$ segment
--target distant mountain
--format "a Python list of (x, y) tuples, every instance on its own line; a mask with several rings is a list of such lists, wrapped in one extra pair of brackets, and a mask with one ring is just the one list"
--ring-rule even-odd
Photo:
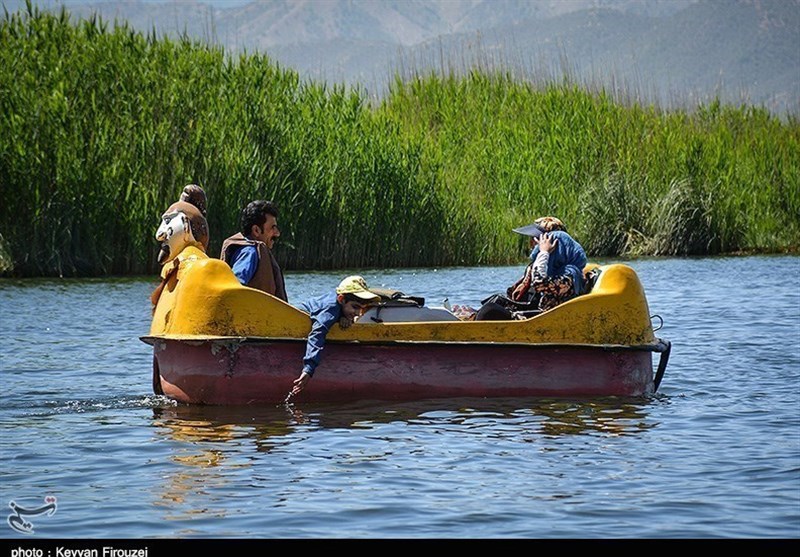
[[(156, 0), (109, 0), (86, 3), (75, 0), (39, 0), (35, 3), (49, 9), (65, 6), (77, 18), (97, 13), (108, 19), (127, 20), (134, 28), (174, 36), (184, 32), (198, 39), (223, 45), (230, 52), (259, 50), (306, 77), (357, 84), (381, 95), (395, 71), (406, 74), (444, 68), (463, 71), (474, 65), (509, 69), (524, 79), (561, 78), (566, 71), (577, 80), (612, 89), (623, 89), (641, 100), (656, 99), (667, 105), (678, 98), (682, 103), (718, 94), (731, 101), (746, 99), (778, 111), (800, 111), (800, 0), (479, 0), (278, 0), (254, 2), (211, 0), (160, 1)], [(25, 4), (23, 0), (0, 0), (11, 12)]]
[[(204, 35), (208, 30), (226, 47), (261, 48), (338, 40), (384, 42), (409, 46), (442, 35), (472, 31), (534, 19), (545, 19), (585, 9), (602, 7), (615, 9), (621, 12), (641, 12), (650, 15), (673, 13), (697, 0), (530, 0), (261, 0), (242, 4), (241, 0), (227, 3), (217, 0), (34, 0), (34, 4), (49, 9), (65, 7), (77, 17), (85, 17), (95, 12), (107, 19), (124, 19), (140, 30), (156, 28), (160, 33), (179, 34), (185, 30), (192, 34)], [(0, 0), (11, 11), (24, 7), (25, 0)]]
[(403, 51), (406, 68), (410, 66), (418, 71), (437, 66), (441, 53), (459, 53), (460, 59), (457, 69), (477, 64), (496, 68), (510, 68), (528, 79), (542, 76), (556, 78), (568, 73), (583, 82), (612, 89), (619, 88), (643, 100), (658, 99), (665, 105), (705, 100), (714, 94), (732, 102), (744, 101), (762, 104), (777, 112), (788, 110), (800, 113), (800, 0), (718, 0), (694, 3), (675, 13), (656, 17), (607, 9), (582, 10), (544, 20), (528, 20), (516, 24), (487, 29), (478, 34), (455, 34)]
[(645, 35), (640, 35), (636, 41), (636, 59), (641, 72), (649, 76), (655, 81), (679, 91), (688, 89), (705, 90), (718, 86), (729, 96), (743, 95), (751, 101), (762, 103), (773, 109), (791, 108), (800, 114), (800, 6), (800, 0), (750, 0), (718, 4), (705, 2), (692, 6), (667, 18)]

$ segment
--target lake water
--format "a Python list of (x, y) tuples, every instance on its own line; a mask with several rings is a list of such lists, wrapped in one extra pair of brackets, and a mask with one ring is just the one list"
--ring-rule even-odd
[[(153, 279), (0, 281), (0, 371), (3, 381), (0, 409), (0, 508), (12, 501), (28, 509), (43, 505), (45, 496), (57, 497), (57, 512), (29, 518), (37, 537), (480, 537), (799, 537), (800, 521), (800, 258), (792, 256), (631, 260), (645, 287), (651, 311), (665, 320), (657, 335), (673, 342), (672, 358), (658, 395), (644, 399), (456, 399), (401, 403), (303, 404), (292, 407), (222, 408), (178, 406), (151, 393), (151, 348), (137, 339), (148, 332)], [(363, 271), (369, 285), (395, 287), (439, 305), (442, 299), (478, 306), (481, 298), (515, 281), (522, 266), (514, 267)], [(346, 272), (288, 274), (289, 300), (298, 301), (333, 288)], [(20, 537), (3, 519), (1, 537)]]

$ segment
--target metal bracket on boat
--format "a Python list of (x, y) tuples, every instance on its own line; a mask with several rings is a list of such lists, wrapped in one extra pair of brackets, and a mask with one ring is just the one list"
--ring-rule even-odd
[(659, 315), (657, 314), (653, 314), (655, 315), (650, 316), (651, 324), (652, 327), (652, 321), (655, 317), (659, 320), (659, 324), (658, 326), (653, 328), (654, 333), (655, 332), (659, 330), (663, 327), (664, 323), (664, 322), (663, 318)]
[(671, 351), (671, 341), (659, 340), (658, 345), (654, 351), (660, 353), (660, 358), (656, 374), (654, 378), (654, 391), (657, 391), (659, 387), (668, 363)]

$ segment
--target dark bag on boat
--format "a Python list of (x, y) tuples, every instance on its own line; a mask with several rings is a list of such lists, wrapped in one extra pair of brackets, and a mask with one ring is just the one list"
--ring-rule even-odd
[(379, 295), (381, 299), (378, 303), (379, 306), (396, 306), (401, 305), (424, 306), (425, 300), (423, 297), (409, 296), (398, 290), (374, 288), (373, 287), (372, 292)]
[(523, 319), (535, 316), (542, 312), (538, 309), (538, 302), (535, 297), (532, 301), (521, 302), (515, 301), (502, 294), (496, 294), (482, 300), (482, 305), (477, 314), (476, 320), (494, 320)]
[(482, 300), (481, 304), (484, 305), (488, 303), (495, 303), (513, 312), (538, 310), (538, 305), (537, 301), (518, 302), (513, 300), (502, 294), (499, 293)]

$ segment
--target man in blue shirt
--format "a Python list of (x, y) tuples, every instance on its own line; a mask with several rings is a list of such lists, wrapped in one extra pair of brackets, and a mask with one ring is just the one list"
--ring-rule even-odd
[(297, 394), (303, 389), (313, 375), (320, 362), (327, 334), (334, 324), (338, 322), (341, 328), (348, 328), (370, 303), (380, 300), (380, 295), (370, 292), (364, 279), (359, 276), (351, 276), (344, 279), (339, 285), (334, 292), (311, 299), (297, 306), (311, 316), (312, 328), (307, 340), (305, 356), (303, 360), (303, 369), (299, 377), (295, 380), (290, 396)]
[(272, 248), (276, 239), (281, 235), (277, 223), (278, 212), (276, 206), (270, 201), (258, 200), (250, 203), (243, 210), (241, 216), (241, 231), (225, 240), (222, 247), (220, 258), (231, 266), (234, 273), (242, 284), (265, 292), (281, 299), (287, 301), (283, 274), (272, 252)]

